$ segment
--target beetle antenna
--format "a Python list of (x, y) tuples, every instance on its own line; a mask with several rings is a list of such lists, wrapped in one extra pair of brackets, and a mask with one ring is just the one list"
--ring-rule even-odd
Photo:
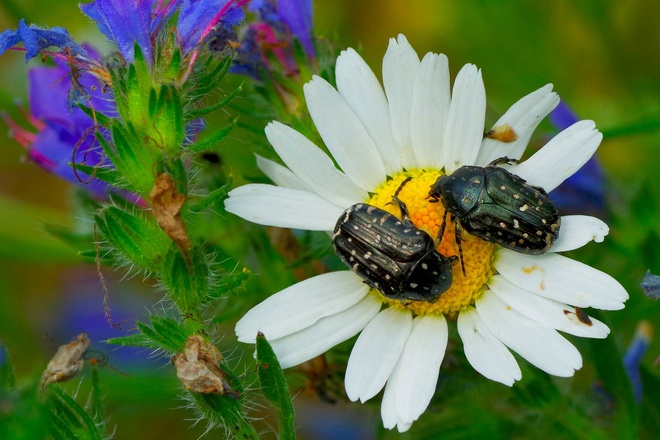
[(408, 176), (399, 186), (395, 192), (393, 196), (393, 198), (398, 198), (398, 196), (401, 191), (406, 184), (411, 180), (412, 180), (413, 176)]
[(406, 224), (413, 225), (414, 227), (414, 224), (410, 218), (409, 216), (409, 212), (405, 203), (397, 197), (396, 193), (392, 198), (392, 201), (398, 205), (400, 209), (402, 221)]

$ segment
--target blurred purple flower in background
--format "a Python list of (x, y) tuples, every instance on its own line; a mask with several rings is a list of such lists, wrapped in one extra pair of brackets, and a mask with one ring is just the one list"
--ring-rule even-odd
[(248, 25), (241, 36), (237, 59), (232, 68), (232, 72), (247, 75), (259, 80), (263, 80), (262, 73), (272, 70), (269, 54), (273, 55), (281, 65), (286, 76), (292, 76), (298, 74), (298, 69), (294, 51), (294, 40), (298, 41), (302, 47), (309, 63), (314, 64), (317, 60), (311, 37), (313, 12), (312, 0), (251, 0), (249, 10), (258, 14), (260, 21), (253, 22)]
[[(106, 194), (109, 188), (108, 184), (80, 172), (74, 172), (71, 163), (97, 167), (111, 165), (104, 157), (95, 136), (95, 124), (93, 119), (71, 103), (80, 101), (97, 112), (111, 116), (114, 112), (114, 101), (112, 95), (104, 90), (104, 84), (96, 77), (85, 71), (78, 71), (72, 79), (72, 67), (64, 60), (55, 58), (53, 67), (34, 67), (28, 71), (28, 97), (30, 114), (25, 116), (37, 132), (25, 129), (5, 115), (5, 121), (10, 127), (12, 136), (27, 149), (29, 158), (45, 170), (100, 195)], [(98, 54), (91, 47), (84, 47), (91, 58), (97, 58)]]
[(35, 334), (47, 334), (51, 337), (43, 342), (51, 347), (51, 340), (61, 343), (69, 340), (75, 335), (83, 331), (87, 332), (92, 342), (90, 356), (102, 359), (107, 358), (109, 365), (122, 371), (126, 369), (132, 373), (137, 367), (143, 367), (152, 371), (166, 364), (170, 361), (162, 356), (153, 356), (150, 350), (138, 347), (122, 347), (105, 343), (107, 339), (126, 336), (135, 326), (136, 320), (148, 322), (150, 300), (143, 290), (129, 283), (121, 283), (112, 275), (107, 278), (108, 287), (111, 291), (110, 310), (113, 322), (118, 326), (111, 325), (104, 313), (103, 299), (100, 293), (98, 276), (94, 269), (84, 268), (62, 271), (55, 294), (60, 299), (48, 317), (34, 322)]
[(651, 324), (647, 321), (640, 321), (637, 326), (634, 336), (623, 358), (623, 363), (632, 387), (634, 396), (637, 403), (641, 403), (643, 391), (643, 385), (640, 373), (640, 367), (642, 359), (648, 349), (651, 342), (653, 330)]
[[(607, 217), (605, 209), (604, 172), (595, 154), (585, 164), (581, 169), (567, 179), (549, 194), (551, 199), (562, 215), (575, 214), (591, 215), (603, 219)], [(565, 129), (577, 122), (578, 118), (566, 104), (560, 102), (558, 106), (550, 113), (550, 122), (560, 131)]]

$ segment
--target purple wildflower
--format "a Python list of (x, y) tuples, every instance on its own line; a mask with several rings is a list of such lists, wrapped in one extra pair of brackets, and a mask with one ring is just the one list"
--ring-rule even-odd
[[(585, 164), (581, 169), (567, 179), (558, 187), (549, 194), (552, 201), (562, 214), (586, 214), (603, 218), (605, 214), (604, 172), (595, 154)], [(561, 102), (550, 114), (550, 122), (559, 130), (564, 130), (578, 121), (577, 117), (565, 103)]]
[(94, 2), (80, 5), (81, 11), (96, 22), (101, 32), (110, 40), (115, 43), (125, 60), (130, 63), (134, 61), (134, 48), (135, 44), (139, 45), (148, 63), (153, 63), (155, 40), (163, 25), (172, 14), (180, 5), (182, 0), (172, 0), (165, 4), (163, 0), (95, 0)]
[[(35, 25), (26, 25), (24, 20), (20, 19), (17, 30), (5, 30), (0, 35), (0, 56), (9, 49), (22, 50), (26, 50), (26, 61), (37, 56), (40, 52), (44, 52), (50, 47), (56, 47), (63, 50), (67, 50), (70, 55), (74, 57), (86, 57), (87, 55), (84, 49), (72, 40), (65, 28), (56, 27), (49, 29), (43, 29)], [(23, 43), (25, 49), (16, 49), (15, 46), (20, 43)]]
[[(30, 114), (26, 117), (37, 132), (33, 132), (19, 127), (13, 120), (5, 117), (15, 139), (27, 149), (29, 158), (41, 167), (50, 172), (99, 194), (105, 194), (109, 188), (106, 183), (79, 172), (75, 173), (70, 163), (82, 164), (90, 166), (109, 166), (94, 135), (95, 125), (94, 120), (78, 108), (70, 105), (72, 95), (78, 93), (85, 98), (85, 104), (97, 112), (109, 115), (114, 114), (114, 102), (111, 96), (104, 95), (104, 84), (96, 77), (84, 71), (78, 72), (70, 82), (71, 68), (64, 60), (55, 59), (55, 67), (34, 67), (28, 72), (29, 102)], [(91, 48), (87, 48), (91, 56), (98, 56)], [(76, 84), (74, 89), (72, 82)]]
[(179, 16), (177, 27), (181, 41), (181, 46), (184, 53), (190, 53), (195, 49), (203, 45), (216, 29), (219, 26), (225, 25), (232, 26), (240, 24), (244, 17), (244, 13), (241, 8), (248, 0), (184, 0)]

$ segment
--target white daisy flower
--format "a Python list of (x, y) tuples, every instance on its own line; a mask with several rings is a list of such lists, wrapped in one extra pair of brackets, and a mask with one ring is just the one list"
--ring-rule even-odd
[[(381, 413), (385, 428), (407, 431), (425, 410), (433, 396), (448, 339), (448, 321), (455, 321), (469, 363), (485, 377), (510, 386), (521, 377), (521, 371), (510, 349), (550, 375), (568, 377), (583, 365), (579, 351), (557, 331), (577, 336), (604, 339), (610, 331), (605, 324), (587, 316), (581, 308), (621, 309), (629, 295), (611, 276), (557, 253), (578, 248), (593, 240), (601, 243), (609, 228), (600, 220), (586, 216), (563, 216), (558, 238), (548, 253), (536, 256), (520, 254), (464, 233), (462, 246), (466, 275), (454, 268), (452, 286), (435, 302), (397, 301), (369, 288), (359, 276), (349, 270), (319, 275), (278, 292), (248, 312), (235, 326), (239, 341), (253, 343), (259, 330), (266, 335), (285, 369), (302, 363), (359, 333), (347, 366), (345, 385), (348, 398), (365, 402), (384, 390)], [(463, 165), (484, 166), (503, 156), (519, 160), (538, 123), (560, 102), (549, 84), (517, 101), (496, 123), (495, 127), (510, 127), (518, 138), (509, 142), (483, 137), (486, 101), (481, 72), (473, 65), (465, 65), (457, 75), (451, 93), (447, 56), (429, 53), (421, 60), (403, 35), (391, 40), (383, 61), (383, 86), (355, 50), (343, 50), (336, 63), (337, 90), (318, 76), (303, 87), (309, 111), (332, 159), (300, 133), (276, 121), (265, 128), (266, 136), (287, 167), (258, 156), (258, 165), (276, 185), (250, 184), (231, 190), (225, 209), (247, 220), (264, 225), (331, 232), (344, 209), (363, 201), (399, 216), (398, 207), (388, 203), (404, 179), (411, 178), (398, 195), (406, 203), (414, 225), (436, 238), (444, 213), (443, 203), (429, 203), (428, 190), (440, 175), (451, 173)], [(538, 152), (509, 171), (550, 192), (592, 157), (603, 137), (592, 121), (580, 121), (557, 135)], [(438, 250), (444, 256), (458, 255), (452, 225), (448, 226)]]

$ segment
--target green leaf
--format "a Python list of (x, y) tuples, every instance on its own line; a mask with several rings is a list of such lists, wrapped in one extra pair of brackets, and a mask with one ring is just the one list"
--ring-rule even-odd
[(244, 285), (244, 284), (253, 274), (246, 268), (242, 269), (244, 270), (222, 275), (211, 287), (209, 293), (209, 299), (216, 299), (227, 295)]
[(204, 394), (189, 392), (189, 394), (197, 408), (208, 422), (210, 427), (217, 427), (222, 426), (234, 434), (234, 438), (244, 440), (255, 440), (259, 438), (258, 434), (249, 422), (245, 418), (241, 404), (241, 400), (229, 396), (210, 394)]
[[(219, 84), (228, 72), (233, 60), (232, 57), (227, 57), (223, 59), (213, 68), (209, 65), (203, 67), (200, 71), (209, 72), (198, 77), (193, 90), (195, 96), (201, 97), (207, 95), (217, 88)], [(213, 61), (213, 59), (209, 57), (209, 62)]]
[(123, 115), (125, 122), (132, 124), (137, 127), (148, 130), (149, 118), (149, 106), (148, 101), (152, 86), (152, 82), (149, 64), (145, 59), (141, 47), (136, 43), (134, 46), (134, 62), (129, 65), (126, 95), (125, 101), (127, 106), (128, 112), (128, 118)]
[(80, 103), (76, 106), (86, 114), (93, 120), (95, 120), (97, 125), (104, 126), (109, 126), (113, 119), (107, 116), (102, 113), (96, 111), (91, 108)]
[(186, 167), (182, 160), (177, 157), (164, 161), (163, 165), (164, 171), (171, 175), (176, 187), (177, 192), (180, 194), (186, 194), (188, 190), (187, 186), (189, 178), (188, 177)]
[(147, 133), (147, 137), (151, 138), (161, 149), (171, 156), (175, 156), (179, 153), (185, 136), (183, 116), (183, 106), (181, 96), (177, 88), (171, 85), (164, 84), (159, 86), (159, 90), (152, 88), (149, 93), (149, 124), (145, 129)]
[[(50, 421), (49, 432), (56, 434), (62, 435), (66, 438), (81, 438), (93, 440), (103, 440), (105, 436), (97, 425), (92, 416), (85, 411), (75, 400), (70, 397), (56, 385), (52, 385), (48, 387), (48, 396), (47, 400), (52, 416)], [(104, 422), (99, 424), (103, 426)]]
[(119, 123), (114, 123), (111, 128), (112, 137), (114, 144), (114, 150), (97, 136), (104, 150), (114, 164), (117, 171), (130, 186), (126, 188), (134, 191), (144, 196), (148, 195), (153, 187), (155, 179), (153, 171), (155, 163), (159, 160), (161, 153), (151, 145), (143, 143), (144, 137), (139, 136), (132, 124), (123, 125)]
[(69, 165), (77, 170), (81, 172), (110, 184), (111, 185), (116, 187), (120, 187), (121, 180), (121, 176), (115, 169), (103, 167), (93, 166), (89, 166), (71, 162)]
[(258, 333), (256, 340), (256, 356), (259, 380), (263, 394), (279, 411), (280, 430), (279, 434), (279, 438), (283, 440), (295, 440), (294, 415), (294, 409), (291, 401), (289, 389), (287, 382), (278, 360), (272, 348), (262, 333)]
[(223, 128), (218, 130), (212, 134), (208, 136), (189, 146), (190, 151), (197, 153), (201, 153), (211, 148), (215, 144), (226, 137), (233, 129), (237, 124), (238, 118), (232, 120), (229, 125)]
[[(136, 341), (140, 344), (136, 346), (142, 346), (150, 348), (157, 348), (174, 353), (179, 351), (188, 337), (186, 330), (182, 327), (180, 323), (171, 318), (152, 315), (150, 319), (153, 328), (139, 321), (136, 322), (136, 326), (141, 335), (154, 343), (154, 345), (143, 345), (144, 339), (136, 338)], [(126, 338), (114, 338), (124, 340), (119, 342), (127, 342)], [(113, 343), (114, 339), (108, 342)]]
[(187, 257), (183, 255), (177, 246), (173, 246), (168, 253), (163, 264), (161, 275), (163, 284), (168, 294), (182, 313), (198, 314), (200, 305), (204, 302), (207, 294), (209, 281), (209, 268), (203, 254), (195, 249), (191, 250)]
[(194, 110), (190, 111), (187, 115), (189, 119), (196, 119), (206, 115), (225, 106), (231, 102), (243, 89), (242, 84), (241, 84), (230, 94), (226, 98), (219, 102), (211, 106), (201, 109)]
[(198, 200), (192, 202), (188, 201), (189, 205), (188, 210), (192, 213), (199, 213), (203, 211), (225, 197), (233, 184), (232, 182), (228, 182), (228, 183), (219, 188), (216, 189), (207, 195)]
[(170, 50), (172, 50), (172, 56), (168, 64), (164, 73), (164, 79), (170, 82), (174, 82), (179, 74), (181, 70), (182, 55), (180, 50), (175, 42), (175, 33), (170, 33), (171, 37), (169, 43)]
[(140, 268), (152, 272), (159, 272), (162, 261), (167, 254), (171, 241), (164, 231), (153, 221), (147, 220), (137, 213), (133, 214), (113, 206), (109, 206), (100, 211), (94, 218), (101, 233), (116, 249), (119, 253)]
[(106, 343), (116, 345), (123, 346), (127, 346), (142, 347), (152, 349), (158, 349), (162, 348), (159, 344), (155, 342), (144, 334), (139, 333), (133, 335), (122, 337), (111, 338), (105, 341)]
[[(94, 419), (105, 422), (105, 409), (103, 403), (99, 372), (98, 368), (92, 368), (92, 388), (90, 402), (91, 400), (90, 411)], [(105, 425), (103, 422), (103, 426), (105, 429)]]

